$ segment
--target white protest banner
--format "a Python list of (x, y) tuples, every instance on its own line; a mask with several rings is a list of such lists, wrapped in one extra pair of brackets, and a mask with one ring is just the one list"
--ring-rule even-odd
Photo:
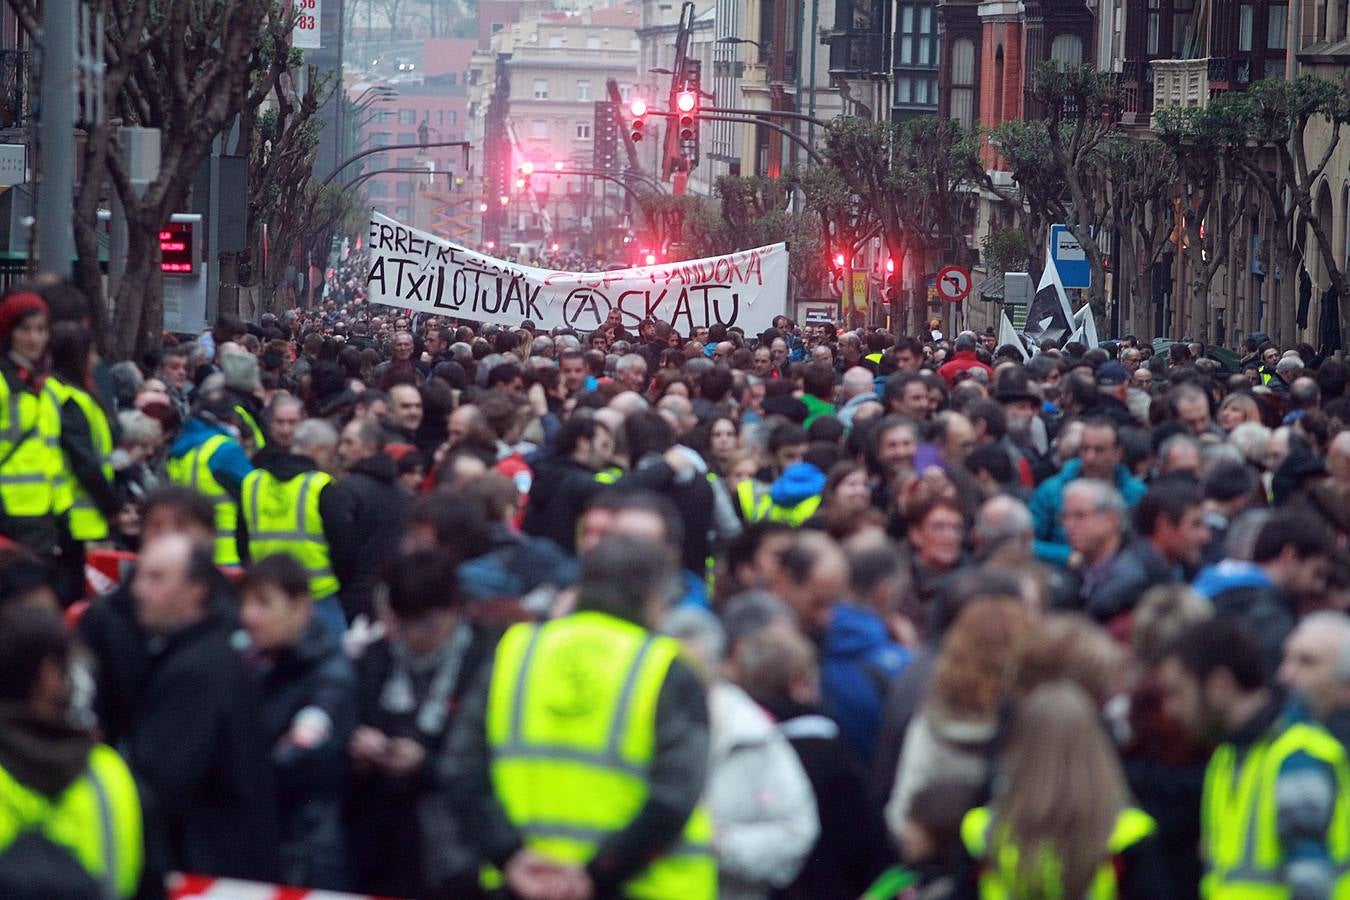
[(563, 272), (525, 266), (487, 256), (378, 213), (371, 214), (368, 242), (372, 262), (366, 281), (368, 302), (517, 328), (527, 318), (544, 330), (567, 326), (583, 333), (600, 328), (612, 310), (620, 311), (623, 325), (633, 328), (647, 317), (670, 323), (680, 335), (719, 323), (740, 326), (750, 336), (769, 328), (775, 315), (786, 314), (789, 249), (782, 243), (705, 259), (594, 273)]

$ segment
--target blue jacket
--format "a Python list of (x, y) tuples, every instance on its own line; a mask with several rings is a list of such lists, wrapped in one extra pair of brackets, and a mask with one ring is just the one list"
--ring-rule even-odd
[(209, 464), (212, 475), (228, 490), (237, 495), (244, 479), (255, 468), (235, 435), (222, 425), (208, 423), (195, 417), (187, 420), (178, 436), (170, 447), (169, 458), (180, 458), (215, 435), (225, 435), (231, 439), (212, 455)]
[(839, 725), (842, 736), (859, 754), (864, 761), (869, 762), (877, 741), (886, 694), (890, 683), (909, 664), (911, 653), (892, 640), (881, 617), (871, 610), (847, 602), (836, 605), (824, 639), (821, 657), (821, 686), (824, 705)]
[[(1079, 477), (1081, 462), (1075, 459), (1066, 463), (1059, 473), (1043, 482), (1033, 493), (1029, 506), (1035, 529), (1035, 554), (1041, 560), (1061, 566), (1066, 566), (1071, 552), (1061, 522), (1064, 490), (1068, 484)], [(1127, 506), (1133, 509), (1146, 491), (1146, 485), (1131, 474), (1126, 466), (1118, 463), (1114, 485), (1121, 494)]]

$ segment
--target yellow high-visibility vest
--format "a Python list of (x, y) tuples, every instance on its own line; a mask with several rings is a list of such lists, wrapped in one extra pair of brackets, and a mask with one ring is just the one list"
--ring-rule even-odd
[[(1048, 850), (1037, 861), (1038, 880), (1036, 885), (1028, 885), (1020, 873), (1020, 853), (1015, 845), (998, 834), (989, 807), (979, 807), (969, 811), (961, 823), (962, 840), (972, 858), (982, 862), (979, 880), (979, 900), (1009, 900), (1031, 896), (1061, 900), (1076, 900), (1063, 897), (1060, 883), (1058, 862)], [(1110, 859), (1154, 833), (1157, 827), (1155, 821), (1140, 809), (1126, 808), (1120, 812), (1106, 848), (1108, 857), (1099, 867), (1086, 894), (1087, 900), (1115, 900), (1120, 895), (1116, 874)]]
[(1337, 783), (1336, 798), (1325, 842), (1337, 877), (1331, 896), (1337, 900), (1350, 899), (1350, 875), (1346, 875), (1350, 854), (1350, 770), (1342, 744), (1319, 726), (1297, 722), (1274, 737), (1260, 739), (1237, 764), (1237, 748), (1229, 742), (1220, 746), (1211, 758), (1205, 774), (1201, 811), (1202, 854), (1207, 868), (1201, 884), (1201, 895), (1208, 900), (1287, 900), (1291, 895), (1281, 876), (1286, 857), (1278, 833), (1277, 781), (1281, 766), (1292, 755), (1301, 751), (1331, 767)]
[(241, 432), (248, 434), (252, 440), (254, 454), (266, 447), (265, 433), (258, 421), (243, 405), (235, 405), (234, 410), (241, 420)]
[(0, 767), (0, 850), (9, 847), (23, 832), (39, 828), (50, 842), (67, 848), (86, 871), (104, 886), (104, 893), (111, 898), (135, 896), (141, 878), (143, 863), (143, 837), (142, 814), (135, 782), (125, 762), (111, 748), (98, 743), (91, 749), (88, 770), (53, 800), (25, 786)]
[[(108, 417), (101, 406), (88, 391), (51, 377), (46, 384), (54, 393), (59, 410), (67, 401), (73, 400), (87, 421), (94, 450), (102, 460), (101, 469), (104, 478), (111, 485), (115, 478), (115, 470), (110, 460), (115, 446)], [(73, 539), (85, 541), (105, 540), (110, 532), (108, 522), (87, 491), (64, 464), (64, 488), (69, 490), (69, 529)]]
[(330, 554), (319, 509), (320, 493), (333, 481), (327, 473), (309, 470), (283, 482), (265, 469), (254, 469), (244, 480), (241, 493), (242, 510), (246, 526), (250, 559), (255, 561), (276, 553), (288, 553), (306, 570), (312, 599), (320, 600), (338, 593), (339, 583), (331, 568)]
[[(563, 864), (583, 865), (591, 860), (603, 839), (627, 826), (648, 798), (648, 777), (655, 753), (656, 705), (662, 685), (680, 646), (671, 638), (655, 635), (638, 626), (601, 613), (585, 611), (540, 625), (523, 624), (512, 627), (498, 645), (490, 684), (486, 726), (493, 790), (530, 849)], [(622, 887), (624, 897), (693, 900), (711, 900), (717, 893), (716, 865), (711, 849), (712, 823), (701, 803), (687, 821), (679, 841)]]
[(811, 518), (819, 509), (822, 499), (819, 495), (808, 497), (792, 506), (782, 506), (774, 502), (768, 494), (756, 496), (755, 485), (751, 479), (745, 479), (737, 487), (737, 498), (741, 514), (745, 522), (752, 523), (765, 519), (798, 527)]
[(232, 438), (217, 433), (182, 456), (169, 459), (166, 465), (166, 471), (171, 481), (194, 489), (207, 498), (214, 506), (216, 531), (214, 561), (219, 566), (239, 566), (241, 561), (236, 534), (238, 519), (238, 506), (225, 487), (216, 480), (209, 467), (212, 456)]
[(16, 517), (38, 517), (62, 513), (65, 494), (61, 486), (65, 471), (64, 462), (59, 448), (60, 428), (59, 410), (51, 390), (45, 389), (36, 394), (28, 390), (12, 391), (8, 380), (0, 374), (0, 460), (0, 496), (5, 514)]

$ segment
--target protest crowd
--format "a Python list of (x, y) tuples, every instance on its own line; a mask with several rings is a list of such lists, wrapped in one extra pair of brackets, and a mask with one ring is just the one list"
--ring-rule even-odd
[(1296, 899), (1350, 898), (1350, 364), (1252, 338), (1233, 366), (1196, 342), (999, 344), (994, 333), (909, 336), (778, 319), (761, 334), (719, 324), (688, 333), (614, 312), (594, 331), (460, 322), (369, 304), (345, 289), (311, 307), (246, 322), (226, 315), (201, 335), (170, 335), (142, 360), (103, 361), (87, 301), (67, 282), (12, 286), (0, 311), (0, 897), (156, 897), (187, 875), (399, 897), (640, 898)]

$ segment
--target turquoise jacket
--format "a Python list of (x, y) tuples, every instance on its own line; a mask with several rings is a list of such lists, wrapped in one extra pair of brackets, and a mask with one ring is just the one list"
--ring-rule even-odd
[[(1035, 555), (1042, 560), (1062, 567), (1066, 566), (1071, 552), (1061, 521), (1064, 491), (1067, 485), (1079, 477), (1081, 462), (1076, 459), (1066, 463), (1059, 473), (1043, 482), (1034, 492), (1029, 504), (1035, 530)], [(1115, 486), (1129, 508), (1134, 508), (1147, 489), (1144, 483), (1133, 476), (1125, 465), (1119, 463), (1116, 468)]]

